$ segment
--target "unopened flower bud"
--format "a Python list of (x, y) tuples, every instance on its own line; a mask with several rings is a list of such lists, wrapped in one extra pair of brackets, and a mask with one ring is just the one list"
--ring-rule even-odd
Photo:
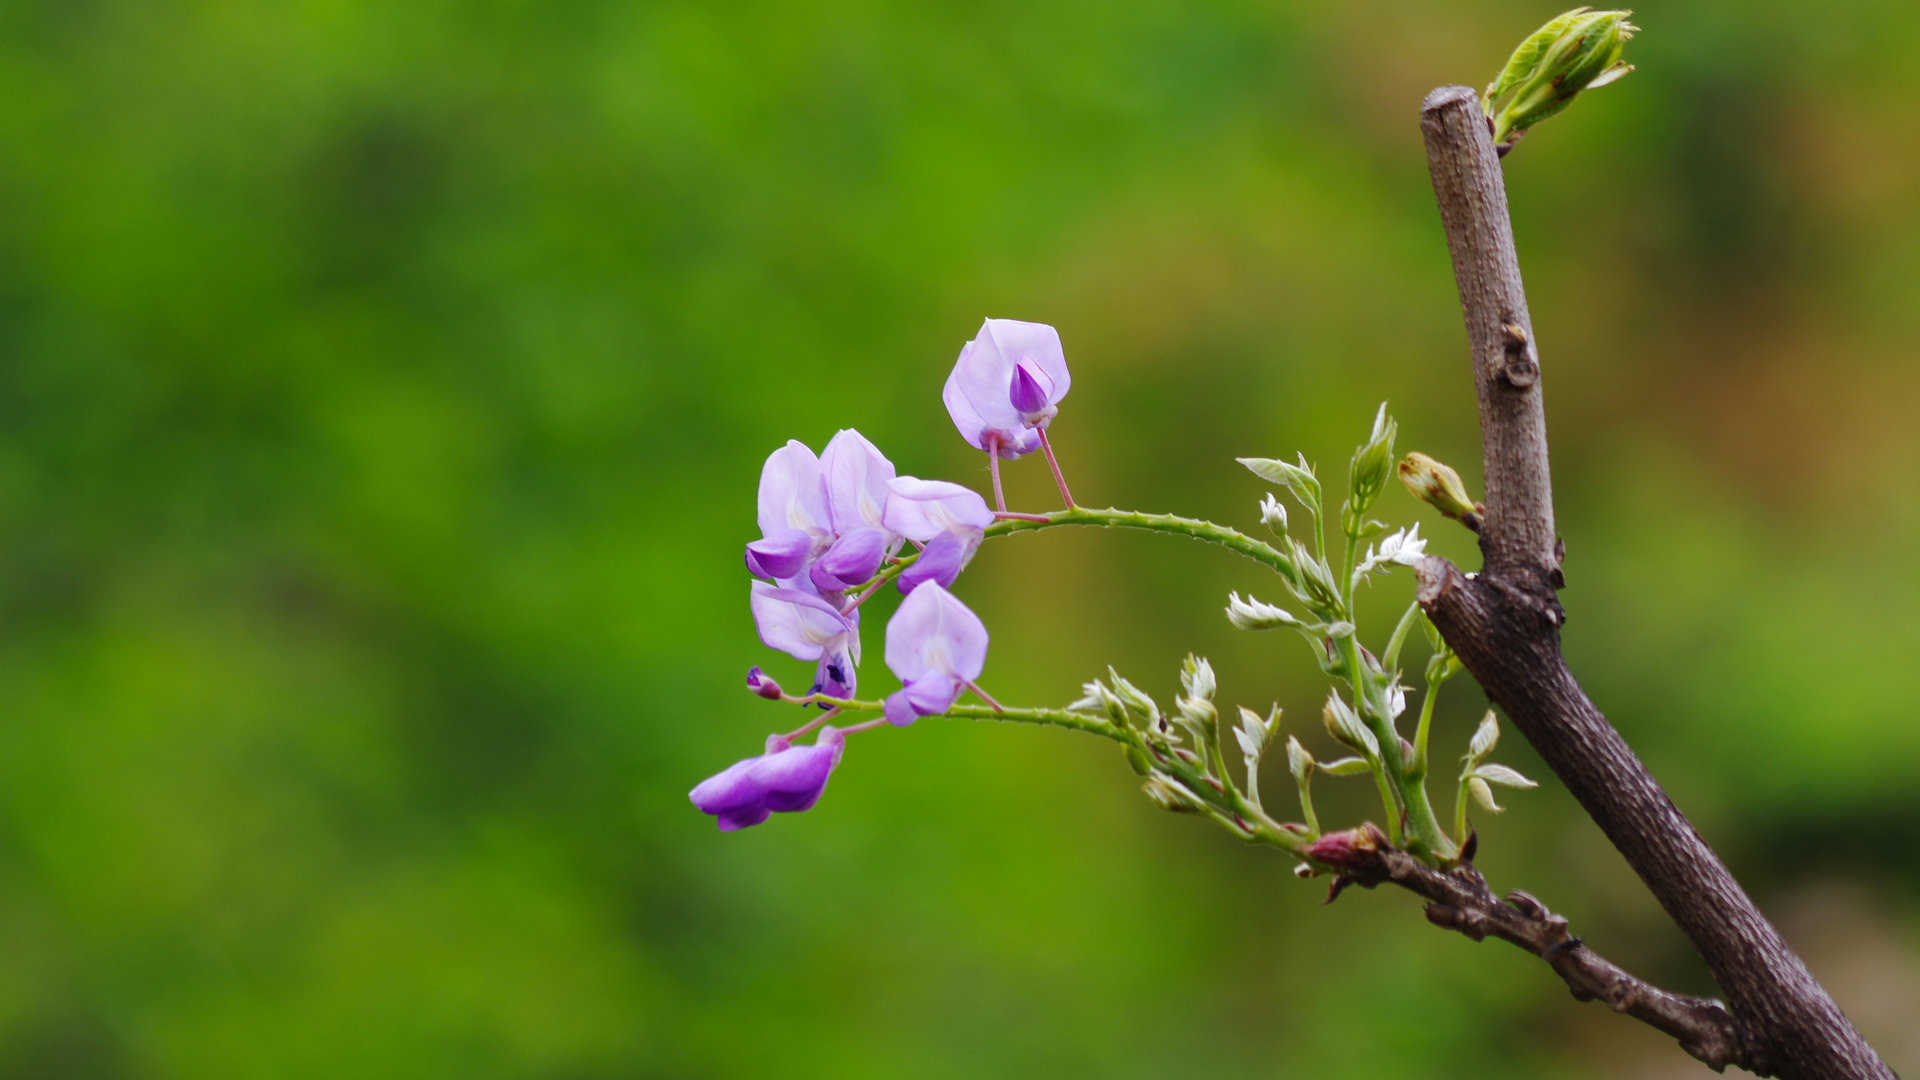
[(780, 700), (783, 696), (783, 692), (777, 683), (760, 668), (756, 666), (750, 669), (747, 678), (747, 686), (750, 691), (761, 697), (771, 700)]
[(1299, 624), (1299, 620), (1285, 609), (1251, 598), (1242, 599), (1237, 593), (1231, 593), (1226, 611), (1227, 617), (1236, 628), (1247, 630), (1266, 630)]
[(1354, 871), (1366, 868), (1376, 861), (1378, 851), (1388, 845), (1388, 838), (1374, 824), (1366, 823), (1356, 828), (1325, 834), (1303, 849), (1299, 853), (1319, 864), (1341, 871)]
[(1353, 509), (1357, 513), (1363, 513), (1365, 508), (1371, 504), (1385, 485), (1392, 466), (1392, 446), (1397, 429), (1396, 423), (1387, 415), (1386, 407), (1383, 403), (1378, 411), (1367, 443), (1357, 449), (1351, 462), (1350, 479)]
[(1398, 467), (1400, 479), (1412, 495), (1439, 510), (1444, 515), (1460, 522), (1477, 531), (1480, 520), (1481, 508), (1471, 500), (1457, 470), (1423, 453), (1411, 452), (1402, 459)]
[(1285, 507), (1270, 493), (1266, 493), (1260, 506), (1261, 521), (1276, 534), (1284, 535), (1288, 526), (1288, 515)]
[(1298, 782), (1304, 784), (1309, 780), (1315, 764), (1313, 757), (1297, 739), (1290, 735), (1287, 746), (1290, 771)]
[(1639, 29), (1628, 22), (1629, 10), (1595, 11), (1582, 7), (1563, 13), (1523, 40), (1485, 94), (1485, 112), (1493, 119), (1495, 144), (1505, 143), (1519, 133), (1564, 109), (1582, 89), (1606, 85), (1633, 70), (1620, 59), (1625, 43)]

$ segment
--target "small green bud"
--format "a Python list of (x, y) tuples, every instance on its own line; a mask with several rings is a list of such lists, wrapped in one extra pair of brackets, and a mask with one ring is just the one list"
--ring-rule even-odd
[(1309, 751), (1294, 737), (1289, 735), (1287, 749), (1290, 770), (1297, 782), (1303, 785), (1309, 782), (1315, 761)]
[(1231, 625), (1243, 630), (1267, 630), (1282, 627), (1300, 625), (1300, 620), (1286, 610), (1250, 597), (1243, 600), (1237, 593), (1231, 593), (1226, 613)]
[(1337, 691), (1332, 691), (1323, 710), (1323, 722), (1332, 737), (1346, 746), (1364, 753), (1370, 761), (1379, 758), (1380, 750), (1377, 738), (1360, 720), (1352, 708), (1339, 695)]
[(1117, 670), (1109, 666), (1109, 680), (1113, 694), (1122, 705), (1125, 713), (1133, 726), (1146, 727), (1157, 724), (1160, 719), (1160, 713), (1156, 703), (1135, 685), (1118, 674)]
[(1491, 813), (1504, 813), (1504, 808), (1498, 805), (1486, 780), (1474, 775), (1467, 780), (1467, 788), (1474, 801)]
[(1200, 813), (1205, 805), (1182, 785), (1172, 781), (1163, 774), (1156, 773), (1149, 776), (1142, 788), (1146, 794), (1164, 809), (1177, 813)]
[(1350, 510), (1353, 520), (1349, 533), (1359, 533), (1362, 516), (1386, 484), (1392, 465), (1392, 448), (1398, 425), (1388, 414), (1384, 402), (1377, 412), (1367, 443), (1356, 449), (1350, 465)]
[(1151, 774), (1153, 767), (1153, 762), (1146, 752), (1136, 745), (1129, 744), (1126, 748), (1125, 756), (1129, 766), (1136, 774), (1144, 776)]
[(1477, 533), (1480, 522), (1481, 507), (1472, 501), (1457, 471), (1444, 463), (1420, 452), (1410, 452), (1399, 462), (1398, 473), (1403, 484), (1415, 497), (1439, 510), (1443, 515), (1462, 522)]
[(1180, 676), (1183, 689), (1187, 695), (1196, 699), (1209, 700), (1215, 695), (1217, 683), (1209, 660), (1190, 654), (1183, 661)]
[(1632, 66), (1620, 60), (1624, 45), (1638, 29), (1627, 21), (1629, 10), (1595, 11), (1581, 6), (1552, 19), (1522, 42), (1485, 94), (1485, 111), (1494, 124), (1493, 141), (1503, 145), (1525, 130), (1563, 110), (1582, 89), (1606, 85), (1632, 71)]
[(1285, 536), (1288, 525), (1288, 514), (1285, 508), (1270, 492), (1263, 496), (1260, 508), (1261, 521), (1277, 535)]
[(1493, 710), (1488, 709), (1471, 739), (1467, 759), (1473, 765), (1478, 765), (1492, 750), (1496, 746), (1499, 735), (1498, 721)]

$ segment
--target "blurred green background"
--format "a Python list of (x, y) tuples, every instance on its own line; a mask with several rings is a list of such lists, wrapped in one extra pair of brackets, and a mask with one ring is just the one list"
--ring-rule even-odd
[[(1336, 476), (1380, 399), (1393, 402), (1403, 442), (1479, 472), (1463, 329), (1418, 137), (1417, 105), (1435, 84), (1483, 81), (1553, 8), (1490, 0), (1433, 5), (418, 2), (398, 5), (44, 0), (0, 6), (0, 941), (0, 1073), (9, 1076), (962, 1077), (1698, 1075), (1668, 1039), (1568, 995), (1529, 957), (1428, 929), (1410, 896), (1354, 892), (1332, 907), (1281, 858), (1152, 807), (1109, 745), (1055, 731), (938, 721), (856, 739), (819, 808), (725, 837), (685, 802), (690, 787), (795, 720), (741, 689), (750, 664), (802, 682), (807, 669), (758, 645), (744, 602), (758, 465), (775, 446), (858, 426), (906, 472), (985, 485), (984, 464), (948, 426), (937, 392), (959, 346), (988, 314), (1058, 325), (1076, 381), (1053, 433), (1080, 499), (1254, 524), (1262, 486), (1229, 459), (1304, 450)], [(1586, 684), (1896, 1068), (1920, 1064), (1920, 728), (1913, 711), (1920, 245), (1920, 16), (1891, 1), (1646, 7), (1632, 76), (1535, 132), (1506, 170), (1543, 359), (1569, 582), (1567, 647)], [(958, 586), (995, 634), (985, 683), (1008, 703), (1062, 703), (1108, 661), (1163, 695), (1187, 649), (1213, 657), (1224, 702), (1278, 703), (1314, 746), (1322, 686), (1292, 642), (1231, 631), (1219, 612), (1230, 588), (1275, 596), (1252, 563), (1158, 537), (1062, 532), (988, 546)], [(1483, 827), (1481, 865), (1497, 887), (1533, 890), (1609, 956), (1679, 990), (1711, 991), (1699, 963), (1568, 797), (1550, 782)], [(1457, 754), (1484, 701), (1464, 679), (1443, 702), (1437, 754)], [(1010, 470), (1015, 505), (1050, 505), (1043, 465)], [(1328, 819), (1371, 813), (1367, 792), (1320, 784)], [(1425, 515), (1437, 549), (1472, 564), (1470, 537)], [(864, 687), (891, 689), (872, 618)], [(1404, 574), (1372, 590), (1378, 620), (1411, 590)], [(1551, 781), (1515, 736), (1503, 759)]]

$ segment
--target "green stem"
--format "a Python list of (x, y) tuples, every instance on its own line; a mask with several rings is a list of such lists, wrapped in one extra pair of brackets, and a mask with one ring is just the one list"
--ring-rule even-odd
[[(1097, 735), (1125, 744), (1136, 743), (1130, 732), (1120, 729), (1104, 718), (1063, 709), (1035, 707), (994, 709), (983, 705), (955, 705), (941, 715), (957, 719), (991, 720), (1065, 728)], [(812, 695), (798, 700), (804, 704), (817, 704), (836, 707), (847, 713), (880, 713), (884, 711), (884, 702), (834, 698), (823, 695)]]
[(1423, 698), (1414, 741), (1414, 757), (1409, 769), (1409, 778), (1416, 781), (1424, 781), (1429, 769), (1428, 744), (1431, 720), (1440, 683), (1429, 679)]
[(1385, 709), (1370, 692), (1371, 677), (1362, 665), (1356, 637), (1347, 637), (1343, 643), (1351, 670), (1350, 679), (1359, 716), (1379, 742), (1384, 770), (1376, 770), (1376, 778), (1388, 810), (1389, 837), (1396, 844), (1402, 843), (1398, 820), (1401, 809), (1406, 815), (1406, 847), (1412, 854), (1451, 859), (1456, 851), (1455, 843), (1446, 835), (1433, 810), (1422, 778), (1413, 775), (1401, 753), (1400, 738), (1393, 724), (1386, 719)]
[[(986, 539), (1065, 526), (1125, 528), (1182, 536), (1217, 545), (1267, 566), (1290, 582), (1298, 583), (1297, 571), (1288, 556), (1273, 547), (1230, 528), (1207, 521), (1168, 514), (1157, 514), (1106, 508), (1073, 507), (1043, 515), (1044, 520), (998, 520), (983, 530)], [(850, 591), (861, 595), (896, 577), (919, 558), (918, 552), (902, 557), (880, 570), (873, 578)]]
[(1393, 631), (1382, 658), (1382, 668), (1391, 672), (1397, 668), (1398, 658), (1410, 629), (1420, 614), (1420, 609), (1417, 601), (1410, 604)]

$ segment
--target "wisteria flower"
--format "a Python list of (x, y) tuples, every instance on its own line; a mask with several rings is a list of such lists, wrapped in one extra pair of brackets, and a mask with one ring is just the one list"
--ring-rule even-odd
[(899, 548), (902, 538), (882, 524), (882, 514), (895, 468), (873, 444), (851, 428), (838, 432), (819, 457), (795, 439), (770, 455), (762, 471), (758, 496), (758, 515), (762, 538), (746, 545), (746, 564), (751, 573), (787, 586), (833, 594), (873, 576), (886, 556)]
[(817, 596), (798, 589), (777, 587), (758, 581), (751, 583), (750, 608), (762, 642), (799, 660), (818, 661), (812, 692), (840, 698), (852, 698), (856, 685), (856, 668), (860, 653), (857, 611), (849, 616)]
[(770, 736), (764, 754), (738, 762), (696, 786), (689, 794), (690, 801), (703, 812), (714, 815), (720, 831), (735, 831), (762, 823), (774, 812), (801, 812), (815, 805), (844, 751), (844, 734), (832, 726), (823, 727), (813, 745), (794, 747), (779, 735)]
[(892, 480), (884, 513), (885, 526), (924, 546), (918, 558), (897, 577), (897, 585), (902, 593), (910, 593), (922, 582), (933, 581), (949, 588), (980, 545), (985, 527), (995, 519), (981, 496), (970, 489), (957, 484), (902, 476)]
[(842, 429), (829, 441), (819, 460), (833, 540), (815, 564), (811, 575), (813, 584), (824, 592), (836, 592), (872, 577), (885, 557), (899, 547), (902, 537), (884, 525), (883, 513), (896, 468), (873, 444), (854, 429)]
[(1057, 331), (1047, 324), (988, 318), (975, 338), (964, 346), (943, 389), (943, 400), (958, 430), (970, 445), (987, 453), (993, 473), (997, 508), (1006, 509), (999, 481), (998, 460), (1016, 458), (1036, 450), (1044, 450), (1065, 503), (1074, 504), (1047, 440), (1046, 429), (1058, 412), (1057, 405), (1070, 389), (1070, 377)]
[(943, 399), (956, 426), (971, 446), (1005, 458), (1014, 458), (1039, 449), (1041, 431), (1057, 414), (1057, 404), (1069, 390), (1070, 378), (1057, 330), (1048, 325), (1014, 320), (986, 318), (978, 335), (964, 346), (943, 391)]
[(989, 637), (981, 620), (940, 584), (930, 581), (913, 590), (899, 607), (887, 628), (886, 663), (904, 686), (885, 700), (884, 717), (895, 726), (907, 726), (920, 716), (940, 713), (950, 708), (962, 690), (971, 688), (983, 669)]
[(808, 564), (832, 542), (833, 532), (819, 458), (805, 444), (793, 439), (767, 457), (762, 469), (757, 498), (758, 522), (763, 538), (746, 545), (746, 562), (750, 573), (783, 583), (799, 577)]

